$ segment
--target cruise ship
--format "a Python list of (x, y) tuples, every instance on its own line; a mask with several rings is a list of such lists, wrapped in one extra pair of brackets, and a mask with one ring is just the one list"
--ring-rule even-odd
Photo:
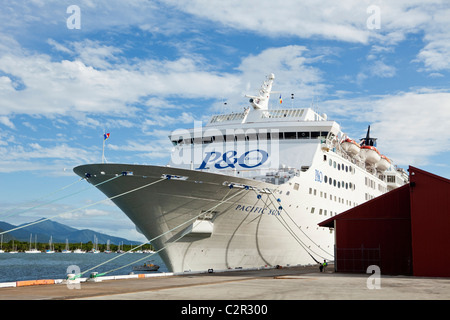
[(366, 135), (357, 142), (342, 132), (339, 124), (309, 108), (281, 108), (277, 100), (277, 108), (268, 108), (275, 76), (270, 73), (255, 96), (247, 96), (250, 105), (241, 112), (212, 116), (206, 125), (195, 121), (194, 128), (175, 130), (169, 137), (173, 145), (170, 162), (165, 166), (105, 163), (80, 165), (73, 171), (99, 189), (123, 211), (154, 246), (169, 270), (173, 272), (217, 270), (315, 264), (324, 260), (334, 261), (334, 229), (319, 228), (317, 223), (407, 183), (408, 175), (404, 170), (396, 167), (388, 157), (379, 152), (375, 138), (370, 137), (370, 126)]

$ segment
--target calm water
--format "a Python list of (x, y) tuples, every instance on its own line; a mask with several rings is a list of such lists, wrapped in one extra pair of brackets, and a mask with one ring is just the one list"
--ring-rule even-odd
[[(94, 254), (90, 253), (79, 254), (73, 253), (55, 253), (51, 254), (43, 253), (32, 254), (20, 253), (13, 254), (7, 253), (0, 253), (0, 282), (11, 282), (21, 280), (54, 279), (65, 279), (67, 275), (67, 268), (72, 265), (77, 265), (82, 272), (110, 259), (120, 255), (116, 253), (107, 254), (103, 253)], [(81, 277), (89, 277), (91, 272), (96, 272), (100, 273), (109, 271), (147, 257), (149, 257), (140, 261), (116, 271), (108, 273), (107, 275), (125, 275), (131, 273), (133, 265), (140, 265), (147, 261), (149, 261), (160, 266), (159, 272), (169, 272), (158, 254), (154, 254), (150, 258), (149, 253), (131, 253), (124, 255), (93, 270), (86, 273)]]

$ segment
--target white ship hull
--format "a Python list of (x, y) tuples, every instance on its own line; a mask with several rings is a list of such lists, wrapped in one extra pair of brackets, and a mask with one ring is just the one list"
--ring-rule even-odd
[[(133, 171), (133, 176), (118, 177), (115, 183), (106, 183), (98, 188), (110, 197), (159, 180), (163, 174), (190, 176), (187, 180), (165, 180), (137, 191), (112, 200), (122, 209), (149, 240), (167, 233), (151, 242), (156, 249), (166, 248), (159, 253), (169, 270), (175, 271), (240, 268), (293, 264), (310, 264), (315, 262), (309, 254), (286, 229), (283, 225), (287, 224), (296, 232), (304, 245), (319, 253), (327, 259), (331, 259), (333, 254), (333, 236), (327, 229), (316, 230), (319, 219), (297, 219), (299, 223), (307, 234), (312, 235), (319, 231), (323, 236), (312, 236), (313, 240), (330, 254), (323, 252), (312, 243), (279, 208), (279, 204), (271, 193), (259, 193), (254, 188), (273, 188), (273, 185), (215, 174), (163, 167), (105, 164), (76, 167), (75, 172), (83, 176), (86, 172), (91, 174), (90, 183), (96, 184), (124, 171)], [(249, 189), (228, 186), (230, 182), (246, 184), (250, 182), (253, 188)], [(212, 209), (208, 220), (194, 219), (203, 211)], [(292, 218), (297, 218), (302, 213), (297, 209), (290, 214)]]

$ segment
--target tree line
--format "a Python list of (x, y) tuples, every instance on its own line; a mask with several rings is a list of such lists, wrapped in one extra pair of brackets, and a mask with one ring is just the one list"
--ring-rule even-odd
[[(15, 250), (21, 252), (31, 249), (30, 248), (30, 242), (23, 241), (12, 240), (2, 244), (2, 248), (5, 252)], [(68, 243), (68, 249), (72, 251), (76, 249), (80, 249), (88, 251), (92, 250), (94, 247), (96, 245), (97, 249), (102, 252), (107, 250), (107, 244), (95, 244), (92, 241), (88, 241), (90, 242), (80, 244), (80, 243)], [(32, 242), (31, 248), (36, 248), (37, 250), (44, 251), (49, 249), (49, 243), (37, 243), (36, 245)], [(60, 252), (66, 249), (66, 243), (52, 243), (53, 251)], [(124, 251), (128, 251), (137, 246), (135, 245), (125, 244), (121, 244), (120, 249)], [(150, 244), (146, 244), (138, 248), (138, 250), (151, 250), (155, 251), (154, 247)], [(119, 245), (110, 244), (108, 249), (114, 252), (119, 250)]]

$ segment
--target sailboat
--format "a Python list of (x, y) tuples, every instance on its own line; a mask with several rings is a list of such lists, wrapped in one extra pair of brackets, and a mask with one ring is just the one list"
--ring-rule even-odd
[(5, 252), (2, 248), (3, 240), (3, 234), (1, 235), (0, 246), (0, 253), (4, 253)]
[(123, 242), (121, 242), (120, 244), (119, 242), (118, 251), (117, 249), (116, 253), (124, 253), (123, 248)]
[(86, 253), (86, 251), (84, 250), (82, 250), (82, 244), (80, 241), (80, 248), (75, 249), (74, 252), (75, 253)]
[(91, 253), (99, 253), (100, 251), (98, 249), (98, 240), (96, 236), (94, 234), (94, 241), (93, 248), (88, 252)]
[(31, 233), (30, 236), (30, 249), (25, 251), (25, 253), (41, 253), (41, 251), (36, 249), (37, 245), (37, 235), (35, 235), (35, 248), (32, 249), (31, 247), (32, 235)]
[(112, 253), (112, 251), (110, 249), (110, 240), (107, 240), (107, 249), (103, 252), (106, 253)]
[(62, 253), (70, 253), (73, 251), (69, 250), (69, 247), (68, 240), (66, 237), (66, 245), (64, 250), (62, 250)]
[(46, 253), (51, 254), (51, 253), (55, 253), (54, 248), (52, 242), (52, 237), (51, 235), (49, 242), (49, 249), (46, 250)]
[(9, 253), (13, 254), (18, 253), (17, 249), (14, 244), (14, 240), (13, 239), (12, 248), (12, 249)]

